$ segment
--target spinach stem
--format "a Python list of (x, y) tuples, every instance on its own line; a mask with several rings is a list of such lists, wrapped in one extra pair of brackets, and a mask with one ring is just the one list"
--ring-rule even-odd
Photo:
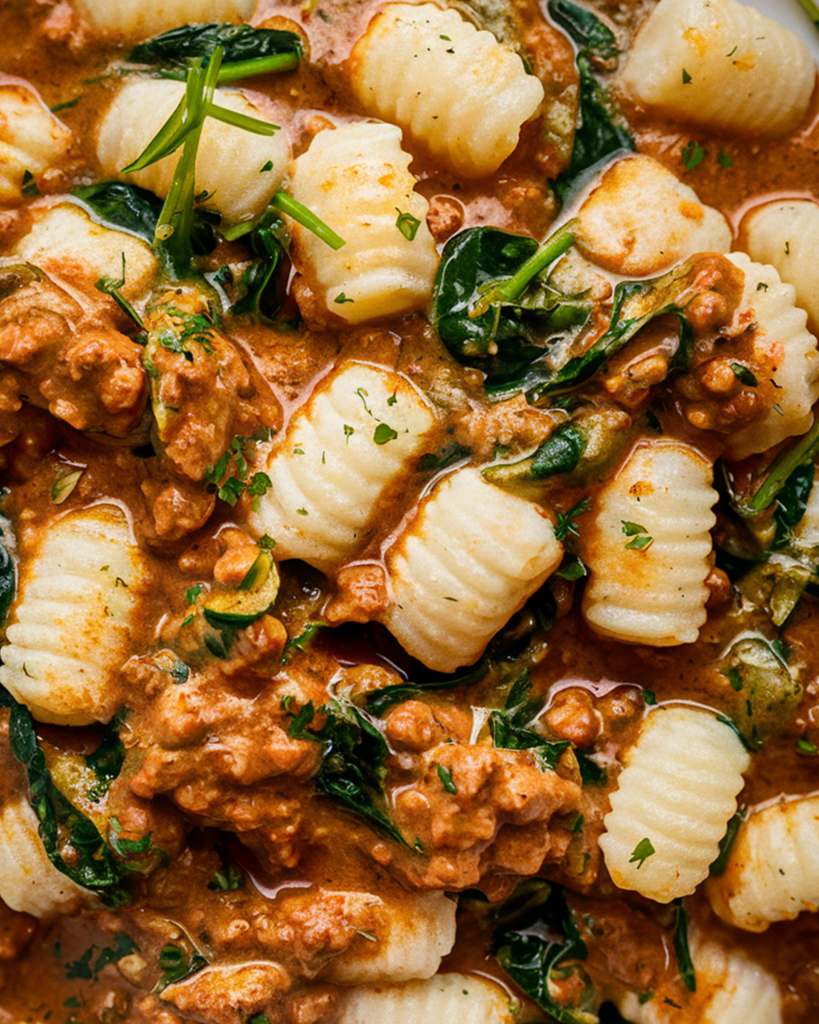
[(510, 279), (493, 287), (493, 296), (513, 302), (520, 298), (528, 284), (535, 276), (565, 253), (575, 241), (576, 235), (577, 219), (572, 219), (554, 234), (545, 240), (539, 248)]
[(265, 57), (227, 63), (221, 67), (217, 82), (221, 84), (263, 74), (276, 73), (281, 73), (296, 69), (300, 61), (300, 56), (297, 51)]
[(797, 0), (818, 28), (819, 28), (819, 6), (812, 0)]
[(288, 215), (294, 220), (312, 232), (334, 250), (339, 250), (347, 243), (311, 211), (285, 192), (279, 190), (271, 200), (271, 206), (275, 207)]
[(791, 474), (800, 466), (813, 460), (819, 451), (819, 419), (817, 419), (811, 428), (793, 448), (777, 456), (766, 479), (750, 500), (743, 506), (745, 516), (751, 516), (769, 507), (785, 485)]

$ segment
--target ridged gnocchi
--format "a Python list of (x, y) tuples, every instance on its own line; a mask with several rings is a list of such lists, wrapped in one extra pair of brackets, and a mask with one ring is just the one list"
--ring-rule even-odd
[(11, 610), (0, 670), (0, 683), (39, 720), (68, 726), (108, 720), (120, 704), (113, 676), (126, 656), (146, 574), (145, 564), (133, 540), (126, 517), (117, 506), (97, 505), (59, 518), (42, 533), (37, 550), (21, 563), (17, 596)]
[(22, 188), (28, 173), (35, 180), (48, 168), (56, 166), (66, 154), (71, 140), (71, 133), (47, 108), (33, 88), (20, 79), (6, 79), (0, 86), (0, 203), (9, 204), (23, 201)]
[(322, 973), (324, 979), (347, 985), (382, 982), (391, 983), (430, 978), (438, 970), (442, 957), (448, 954), (454, 945), (456, 928), (455, 921), (456, 903), (441, 892), (413, 892), (385, 898), (367, 894), (351, 894), (352, 898), (368, 900), (372, 903), (375, 922), (368, 931), (369, 938), (356, 942), (351, 949), (334, 958)]
[(700, 202), (695, 192), (652, 157), (639, 155), (618, 161), (608, 168), (578, 210), (579, 226), (577, 245), (582, 254), (594, 264), (617, 274), (646, 277), (658, 274), (675, 263), (698, 252), (729, 252), (732, 240), (731, 230), (723, 215)]
[(545, 511), (530, 502), (485, 482), (479, 469), (469, 468), (456, 471), (436, 485), (385, 555), (393, 600), (381, 619), (406, 650), (429, 667), (446, 673), (476, 661), (491, 638), (542, 584), (562, 560), (562, 547), (555, 536), (553, 523)]
[[(253, 134), (209, 117), (204, 122), (196, 160), (195, 191), (208, 193), (210, 203), (219, 211), (227, 224), (248, 220), (262, 213), (284, 178), (290, 157), (290, 148), (286, 131), (280, 129), (271, 136)], [(163, 198), (167, 196), (180, 154), (180, 150), (141, 170), (127, 175), (121, 171), (136, 159), (170, 116), (185, 93), (185, 83), (155, 79), (139, 79), (128, 82), (120, 89), (100, 124), (97, 139), (97, 156), (104, 174), (145, 188)], [(219, 105), (240, 114), (266, 120), (259, 110), (239, 93), (217, 90), (214, 99)]]
[(384, 6), (354, 47), (349, 62), (354, 91), (366, 112), (400, 126), (437, 158), (465, 177), (479, 177), (495, 172), (516, 147), (522, 125), (536, 114), (545, 95), (539, 79), (527, 73), (520, 57), (495, 39), (491, 33), (477, 30), (454, 10), (443, 10), (433, 4), (394, 4)]
[(783, 283), (773, 267), (752, 262), (746, 254), (736, 252), (727, 257), (745, 273), (745, 283), (738, 313), (752, 323), (754, 356), (761, 364), (772, 363), (772, 377), (776, 384), (776, 404), (748, 425), (730, 435), (726, 450), (727, 458), (738, 459), (769, 449), (787, 438), (805, 433), (813, 423), (812, 407), (819, 397), (819, 354), (816, 340), (806, 328), (806, 313), (794, 305), (795, 291), (792, 285)]
[(463, 1024), (466, 1020), (471, 1024), (512, 1024), (514, 1018), (507, 993), (499, 986), (482, 978), (454, 973), (438, 974), (426, 981), (413, 981), (400, 985), (383, 985), (353, 989), (346, 998), (337, 1024), (383, 1024), (387, 1021), (397, 1024), (420, 1024), (431, 1021), (441, 1024)]
[(377, 505), (429, 445), (437, 417), (431, 405), (402, 374), (366, 363), (348, 363), (317, 387), (307, 403), (294, 414), (284, 435), (275, 445), (264, 468), (273, 484), (249, 515), (250, 525), (258, 535), (266, 533), (275, 539), (277, 558), (298, 558), (322, 569), (338, 564), (362, 548), (370, 534)]
[(618, 1003), (618, 1008), (627, 1020), (637, 1024), (782, 1024), (782, 999), (779, 987), (773, 976), (741, 952), (729, 950), (718, 942), (693, 943), (692, 960), (695, 969), (697, 989), (684, 1009), (655, 993), (651, 999), (641, 1001), (638, 995), (629, 992)]
[(819, 334), (819, 281), (814, 270), (819, 259), (819, 205), (809, 200), (784, 200), (765, 204), (752, 210), (742, 221), (741, 246), (755, 262), (773, 265), (783, 282), (794, 286), (796, 293), (796, 304), (807, 312), (809, 330), (815, 335)]
[(146, 3), (141, 0), (75, 0), (77, 9), (87, 23), (101, 31), (120, 34), (131, 39), (146, 38), (183, 25), (200, 22), (220, 22), (237, 23), (250, 18), (256, 5), (256, 0), (165, 0), (161, 3)]
[(623, 85), (646, 105), (675, 117), (711, 128), (770, 135), (783, 134), (796, 127), (805, 116), (814, 86), (816, 67), (805, 44), (794, 33), (737, 0), (661, 0), (637, 34), (622, 76)]
[(302, 225), (292, 224), (295, 264), (318, 285), (320, 300), (327, 309), (352, 324), (422, 309), (430, 297), (438, 260), (434, 241), (426, 222), (429, 202), (415, 190), (416, 179), (409, 171), (410, 155), (401, 148), (401, 129), (384, 123), (355, 122), (317, 133), (306, 153), (294, 161), (291, 195), (323, 219), (344, 239), (345, 245), (335, 252)]
[(70, 914), (81, 903), (93, 894), (78, 885), (51, 864), (39, 835), (39, 823), (33, 810), (25, 798), (3, 804), (0, 808), (0, 899), (14, 910), (30, 914), (34, 917), (48, 919), (61, 914)]
[(16, 243), (12, 252), (57, 278), (62, 276), (91, 289), (102, 276), (116, 281), (122, 277), (124, 255), (125, 259), (125, 283), (118, 291), (131, 302), (146, 292), (158, 270), (158, 262), (147, 244), (135, 236), (97, 224), (77, 205), (65, 203), (47, 209), (35, 220), (31, 230)]
[(819, 796), (814, 795), (775, 803), (751, 814), (741, 827), (731, 850), (726, 869), (720, 876), (710, 879), (706, 891), (712, 906), (720, 917), (731, 925), (748, 931), (763, 932), (773, 922), (793, 919), (802, 911), (819, 911)]
[(601, 489), (592, 508), (592, 521), (581, 533), (582, 556), (591, 573), (582, 604), (583, 615), (596, 632), (627, 642), (663, 646), (694, 642), (706, 618), (707, 589), (705, 585), (712, 546), (710, 531), (717, 520), (711, 509), (718, 497), (712, 486), (712, 465), (697, 450), (681, 442), (654, 441), (636, 446), (616, 475)]
[(614, 884), (662, 903), (692, 893), (708, 875), (710, 865), (715, 859), (729, 820), (736, 810), (736, 797), (743, 786), (743, 774), (751, 764), (749, 756), (735, 732), (708, 710), (686, 706), (660, 706), (646, 716), (635, 745), (627, 751), (617, 790), (611, 796), (611, 810), (604, 820), (606, 831), (599, 839), (605, 862)]

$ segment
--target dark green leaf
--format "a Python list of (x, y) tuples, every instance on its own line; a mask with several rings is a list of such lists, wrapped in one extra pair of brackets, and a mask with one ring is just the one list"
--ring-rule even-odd
[[(50, 861), (57, 869), (78, 884), (101, 894), (109, 892), (121, 883), (121, 869), (93, 822), (73, 806), (54, 785), (36, 736), (30, 711), (4, 691), (3, 703), (10, 708), (9, 740), (13, 754), (26, 770), (29, 783), (31, 804), (39, 823), (39, 834)], [(73, 854), (70, 865), (63, 859), (62, 850), (69, 846)]]
[(421, 224), (420, 220), (409, 213), (403, 212), (397, 208), (398, 215), (396, 226), (403, 236), (409, 241), (413, 241)]
[(695, 142), (691, 141), (683, 148), (681, 160), (686, 169), (693, 170), (701, 163), (706, 153), (706, 151)]
[(681, 899), (677, 904), (674, 938), (673, 944), (681, 977), (687, 988), (692, 992), (696, 992), (696, 979), (694, 967), (690, 952), (688, 936), (688, 915)]
[(777, 497), (774, 518), (776, 525), (776, 531), (773, 545), (774, 549), (779, 549), (788, 545), (792, 538), (792, 529), (803, 519), (813, 486), (815, 474), (815, 466), (813, 461), (796, 467), (787, 479)]
[(549, 983), (552, 972), (566, 961), (586, 959), (586, 949), (570, 909), (560, 888), (553, 886), (546, 902), (537, 909), (538, 916), (525, 932), (501, 929), (496, 932), (493, 943), (495, 955), (501, 967), (524, 992), (545, 1012), (561, 1024), (597, 1024), (598, 1018), (595, 1014), (576, 1008), (562, 1006), (554, 1001), (550, 991)]
[(93, 769), (97, 777), (98, 781), (87, 793), (90, 799), (96, 802), (107, 792), (111, 784), (119, 774), (125, 757), (125, 749), (119, 735), (119, 730), (127, 714), (127, 708), (119, 710), (107, 727), (105, 735), (96, 749), (86, 757), (86, 764)]
[(639, 842), (632, 853), (629, 863), (637, 863), (637, 870), (641, 868), (644, 862), (656, 852), (649, 838), (645, 837)]
[(10, 607), (14, 599), (16, 590), (16, 578), (14, 562), (6, 547), (0, 541), (0, 626), (7, 620)]
[(253, 28), (245, 24), (237, 26), (225, 24), (202, 24), (181, 26), (139, 44), (129, 53), (129, 60), (134, 63), (164, 66), (182, 67), (197, 59), (208, 60), (219, 45), (224, 49), (223, 63), (241, 63), (285, 55), (294, 55), (297, 63), (303, 49), (300, 37), (294, 33), (286, 31)]
[(107, 225), (136, 235), (149, 243), (153, 243), (157, 223), (162, 207), (162, 202), (154, 194), (136, 186), (115, 182), (105, 182), (73, 190), (73, 194), (85, 204), (100, 221)]
[(720, 841), (718, 856), (709, 867), (709, 875), (716, 876), (723, 874), (726, 868), (732, 847), (742, 824), (748, 816), (747, 808), (740, 808), (728, 821), (725, 834)]
[(555, 770), (557, 762), (564, 751), (572, 745), (569, 741), (554, 742), (546, 740), (532, 729), (516, 724), (505, 712), (493, 711), (490, 716), (489, 722), (494, 745), (498, 749), (531, 750), (537, 759), (542, 770)]
[(461, 675), (432, 680), (423, 684), (410, 682), (395, 684), (373, 692), (367, 695), (367, 707), (369, 712), (376, 717), (382, 717), (389, 708), (426, 692), (439, 689), (446, 690), (464, 686), (469, 686), (483, 678), (487, 672), (487, 665), (480, 662), (476, 667)]
[(758, 381), (756, 377), (750, 369), (742, 364), (737, 362), (731, 362), (730, 367), (736, 378), (743, 384), (747, 386), (754, 387), (758, 387)]
[(441, 764), (437, 764), (437, 773), (443, 787), (446, 792), (452, 795), (456, 795), (458, 791), (452, 777), (451, 771)]
[(494, 465), (483, 470), (483, 476), (492, 483), (520, 482), (546, 479), (555, 475), (570, 472), (576, 468), (587, 446), (586, 438), (576, 425), (570, 422), (560, 425), (540, 445), (534, 455), (518, 463)]
[(212, 880), (208, 883), (207, 888), (213, 891), (235, 891), (243, 887), (245, 882), (244, 875), (232, 864), (223, 863), (222, 865), (215, 873)]
[(383, 445), (397, 438), (398, 434), (394, 429), (387, 424), (382, 422), (377, 425), (374, 431), (373, 440), (378, 445)]
[(591, 12), (565, 0), (549, 0), (548, 8), (551, 16), (570, 36), (579, 48), (576, 61), (580, 77), (580, 89), (578, 119), (570, 165), (555, 182), (555, 191), (563, 202), (582, 173), (620, 150), (633, 151), (636, 147), (628, 129), (617, 123), (618, 115), (611, 102), (607, 91), (602, 87), (594, 73), (594, 61), (612, 61), (619, 53), (613, 33)]
[(178, 946), (167, 945), (162, 948), (158, 960), (158, 966), (163, 973), (153, 992), (159, 994), (169, 985), (183, 980), (198, 972), (208, 965), (208, 961), (198, 953), (194, 953), (189, 960)]
[(584, 784), (591, 785), (605, 785), (607, 781), (607, 771), (588, 756), (582, 753), (578, 752), (576, 754), (581, 778)]

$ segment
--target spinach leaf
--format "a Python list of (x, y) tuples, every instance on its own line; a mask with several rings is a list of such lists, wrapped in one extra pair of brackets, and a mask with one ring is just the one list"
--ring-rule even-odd
[(474, 668), (460, 676), (439, 678), (421, 683), (417, 682), (398, 683), (370, 693), (367, 697), (368, 711), (376, 717), (382, 717), (390, 707), (423, 694), (431, 690), (447, 690), (462, 686), (468, 686), (482, 679), (488, 672), (488, 665), (482, 661)]
[[(55, 786), (47, 767), (44, 754), (38, 743), (31, 714), (25, 706), (17, 702), (4, 690), (0, 703), (10, 708), (9, 736), (12, 753), (26, 770), (29, 783), (31, 804), (39, 823), (39, 834), (50, 861), (57, 869), (79, 885), (118, 900), (123, 899), (122, 891), (115, 890), (122, 882), (121, 869), (93, 822), (69, 802)], [(70, 865), (62, 856), (67, 847), (71, 849)]]
[(320, 767), (312, 779), (318, 793), (332, 798), (362, 817), (377, 829), (404, 845), (408, 844), (389, 816), (383, 790), (383, 781), (386, 774), (385, 762), (389, 749), (383, 736), (368, 717), (352, 705), (333, 700), (318, 710), (327, 717), (325, 723), (319, 730), (305, 732), (307, 721), (300, 722), (300, 738), (312, 738), (322, 743), (324, 748)]
[(792, 530), (804, 516), (814, 483), (815, 467), (813, 461), (797, 466), (787, 479), (777, 497), (774, 518), (776, 525), (775, 537), (772, 546), (775, 551), (789, 545), (793, 538)]
[(560, 425), (544, 440), (533, 455), (517, 463), (493, 465), (482, 471), (484, 478), (495, 484), (535, 481), (571, 471), (576, 468), (586, 448), (587, 440), (585, 436), (572, 422)]
[(682, 980), (691, 993), (696, 991), (696, 981), (695, 970), (691, 956), (688, 937), (688, 914), (684, 906), (681, 898), (677, 904), (673, 944)]
[(539, 706), (528, 700), (531, 686), (527, 669), (515, 680), (507, 698), (504, 711), (493, 711), (490, 716), (489, 723), (494, 745), (497, 749), (522, 750), (531, 750), (536, 758), (541, 770), (555, 770), (559, 757), (572, 744), (568, 741), (550, 742), (528, 726)]
[(551, 994), (549, 982), (553, 972), (566, 961), (586, 959), (586, 949), (573, 915), (559, 886), (553, 886), (546, 901), (537, 907), (535, 920), (523, 925), (526, 930), (499, 929), (495, 934), (493, 942), (494, 955), (502, 968), (523, 991), (545, 1012), (561, 1024), (597, 1024), (599, 1019), (595, 1014), (579, 1008), (562, 1006), (555, 1001)]
[(119, 735), (119, 730), (128, 712), (127, 708), (121, 708), (108, 725), (105, 735), (96, 749), (86, 757), (86, 764), (93, 769), (99, 781), (89, 790), (87, 794), (92, 801), (97, 802), (105, 795), (114, 779), (118, 776), (123, 764), (125, 755), (125, 749)]
[(14, 599), (16, 588), (16, 576), (14, 562), (5, 545), (0, 542), (0, 627), (4, 624), (8, 616), (9, 610)]
[[(135, 235), (152, 244), (163, 205), (162, 201), (152, 193), (133, 185), (117, 182), (104, 182), (75, 189), (72, 194), (88, 207), (95, 217), (106, 225)], [(191, 244), (194, 253), (198, 255), (209, 253), (215, 247), (214, 220), (218, 226), (219, 218), (218, 214), (196, 207), (193, 212), (191, 228)]]
[(714, 876), (722, 875), (726, 869), (732, 848), (742, 824), (748, 816), (748, 809), (743, 807), (738, 810), (728, 821), (725, 834), (719, 843), (719, 850), (717, 858), (713, 861), (709, 868), (709, 875)]
[(153, 242), (157, 223), (163, 204), (154, 194), (136, 186), (117, 182), (104, 182), (75, 189), (72, 194), (82, 201), (101, 222), (114, 228), (136, 235), (149, 243)]
[(556, 335), (579, 327), (589, 317), (590, 305), (553, 288), (542, 277), (543, 272), (570, 247), (574, 240), (574, 222), (570, 222), (539, 245), (533, 239), (492, 228), (469, 229), (454, 236), (445, 245), (434, 284), (431, 320), (444, 344), (455, 358), (463, 363), (479, 365), (494, 379), (518, 373), (553, 343)]
[(171, 984), (186, 979), (201, 970), (208, 965), (208, 961), (198, 952), (194, 952), (188, 960), (184, 953), (179, 947), (169, 944), (161, 948), (158, 960), (158, 965), (163, 973), (153, 992), (158, 994)]
[(100, 949), (98, 956), (94, 962), (94, 954), (98, 948), (95, 944), (91, 946), (75, 961), (70, 962), (65, 965), (65, 976), (70, 980), (76, 979), (97, 981), (99, 973), (107, 966), (117, 962), (124, 957), (140, 950), (139, 946), (125, 932), (118, 932), (113, 935), (114, 946), (105, 946)]
[(256, 258), (244, 272), (239, 283), (239, 296), (230, 308), (230, 312), (236, 315), (272, 316), (276, 311), (278, 304), (271, 301), (272, 284), (277, 267), (287, 265), (281, 258), (286, 251), (285, 228), (284, 222), (274, 209), (269, 209), (255, 225), (250, 237), (250, 243)]
[(248, 25), (202, 24), (181, 26), (139, 44), (129, 53), (129, 60), (134, 63), (183, 68), (197, 59), (208, 60), (220, 45), (224, 50), (223, 72), (217, 81), (222, 82), (234, 80), (225, 64), (241, 64), (249, 67), (238, 77), (274, 71), (287, 71), (297, 67), (303, 51), (301, 39), (297, 34), (286, 31), (254, 28)]
[(607, 91), (600, 84), (594, 73), (594, 61), (612, 61), (619, 53), (613, 33), (592, 13), (566, 0), (549, 0), (548, 11), (559, 26), (565, 29), (578, 47), (576, 59), (580, 80), (579, 113), (570, 165), (559, 177), (553, 186), (562, 203), (582, 173), (620, 150), (635, 151), (635, 143), (628, 130), (616, 122), (617, 115), (612, 105)]

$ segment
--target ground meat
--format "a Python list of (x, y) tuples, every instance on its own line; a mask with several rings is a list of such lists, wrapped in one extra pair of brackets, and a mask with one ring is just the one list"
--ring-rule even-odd
[[(6, 421), (20, 399), (37, 405), (79, 430), (101, 432), (116, 437), (127, 437), (140, 423), (147, 396), (140, 347), (119, 331), (100, 306), (83, 306), (46, 278), (8, 268), (4, 275), (16, 289), (0, 302), (0, 413)], [(0, 439), (5, 444), (16, 434), (8, 421)]]
[(500, 750), (489, 746), (445, 743), (424, 752), (413, 766), (414, 783), (397, 785), (394, 797), (395, 820), (405, 836), (415, 836), (430, 856), (427, 865), (412, 864), (407, 869), (415, 884), (460, 889), (479, 884), (483, 875), (492, 872), (520, 874), (535, 874), (547, 858), (561, 856), (571, 835), (553, 817), (577, 812), (581, 791), (577, 783), (548, 770), (542, 771), (529, 751)]
[(198, 973), (191, 979), (168, 986), (160, 995), (163, 1000), (171, 1003), (187, 1016), (197, 1017), (212, 1024), (244, 1024), (251, 1015), (266, 1012), (276, 1020), (274, 1013), (278, 1008), (280, 997), (290, 986), (289, 974), (279, 965), (274, 963), (230, 966), (212, 966)]
[(487, 460), (492, 458), (498, 446), (507, 447), (514, 444), (517, 450), (533, 448), (540, 444), (564, 417), (557, 419), (553, 413), (530, 406), (522, 394), (508, 400), (491, 405), (473, 403), (467, 413), (458, 418), (455, 437), (458, 443), (471, 450), (478, 459)]
[[(280, 407), (268, 387), (261, 385), (236, 346), (218, 331), (201, 306), (201, 297), (178, 290), (165, 298), (146, 319), (151, 334), (146, 353), (150, 368), (157, 438), (165, 460), (178, 474), (191, 481), (202, 481), (208, 470), (216, 465), (235, 437), (248, 439), (261, 429), (277, 429), (281, 421)], [(228, 466), (217, 483), (237, 470)]]
[(37, 930), (37, 920), (26, 913), (19, 913), (10, 909), (0, 901), (0, 960), (13, 960), (18, 958), (30, 942)]
[(325, 610), (326, 621), (331, 624), (335, 624), (348, 621), (363, 623), (370, 621), (387, 608), (389, 601), (384, 567), (379, 563), (365, 563), (346, 566), (339, 570), (337, 577), (338, 592)]
[(146, 541), (152, 544), (173, 542), (202, 527), (207, 521), (215, 507), (216, 496), (204, 487), (183, 478), (178, 478), (151, 465), (144, 468), (145, 477), (140, 485), (150, 516), (150, 521), (142, 526)]

